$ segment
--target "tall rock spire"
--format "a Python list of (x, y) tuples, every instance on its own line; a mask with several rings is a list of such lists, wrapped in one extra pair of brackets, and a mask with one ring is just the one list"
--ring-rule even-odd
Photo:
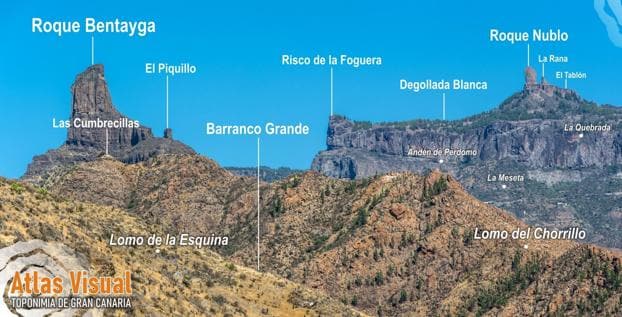
[(88, 68), (82, 73), (77, 76), (71, 88), (72, 96), (72, 117), (78, 116), (84, 114), (117, 113), (113, 106), (108, 88), (104, 76), (104, 67), (99, 63)]
[(537, 84), (537, 74), (535, 70), (532, 67), (528, 66), (525, 70), (525, 87), (529, 87)]
[(110, 157), (126, 163), (137, 163), (162, 154), (196, 154), (191, 148), (180, 142), (172, 139), (172, 130), (167, 129), (164, 139), (153, 136), (151, 129), (142, 125), (139, 121), (126, 117), (115, 108), (104, 75), (104, 65), (91, 65), (83, 72), (77, 76), (71, 88), (71, 112), (70, 125), (65, 143), (59, 148), (50, 150), (43, 154), (34, 157), (22, 179), (40, 185), (45, 184), (47, 178), (53, 176), (57, 171), (77, 163), (95, 160), (107, 153)]
[[(72, 125), (68, 131), (66, 144), (104, 149), (106, 145), (106, 128), (108, 132), (108, 147), (111, 155), (116, 156), (140, 142), (153, 137), (152, 133), (150, 128), (141, 126), (139, 122), (126, 117), (119, 113), (112, 103), (112, 99), (104, 75), (104, 67), (100, 63), (89, 67), (82, 73), (78, 75), (71, 88), (72, 98), (71, 121)], [(88, 123), (91, 127), (85, 127)], [(82, 126), (76, 124), (81, 122)]]

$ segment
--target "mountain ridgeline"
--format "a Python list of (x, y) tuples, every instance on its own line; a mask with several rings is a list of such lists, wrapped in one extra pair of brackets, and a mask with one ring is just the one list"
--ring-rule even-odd
[[(110, 310), (92, 316), (298, 316), (365, 316), (352, 307), (317, 291), (310, 290), (286, 279), (234, 264), (208, 249), (178, 248), (161, 247), (161, 252), (154, 252), (154, 247), (142, 246), (121, 247), (108, 245), (110, 234), (131, 233), (137, 236), (147, 236), (151, 234), (165, 234), (164, 228), (143, 219), (125, 209), (108, 204), (93, 204), (82, 201), (65, 199), (65, 193), (57, 196), (34, 186), (10, 181), (0, 178), (0, 210), (2, 214), (2, 225), (0, 229), (0, 247), (12, 246), (17, 241), (43, 240), (49, 242), (59, 242), (68, 247), (73, 256), (79, 256), (91, 274), (116, 275), (129, 269), (132, 273), (132, 308)], [(79, 312), (72, 312), (71, 316), (81, 316)], [(63, 313), (52, 313), (57, 316)]]
[[(524, 90), (515, 94), (503, 102), (500, 107), (488, 112), (456, 121), (422, 120), (388, 123), (352, 122), (341, 116), (331, 116), (329, 123), (327, 142), (327, 150), (320, 153), (313, 162), (313, 168), (330, 176), (350, 178), (362, 178), (385, 172), (382, 164), (373, 167), (373, 154), (406, 157), (403, 164), (387, 168), (412, 170), (408, 161), (417, 162), (421, 170), (429, 166), (428, 162), (436, 162), (440, 157), (449, 165), (487, 161), (510, 160), (528, 168), (539, 169), (553, 168), (570, 169), (616, 165), (622, 164), (622, 109), (610, 106), (598, 106), (581, 98), (573, 91), (552, 86), (537, 85), (533, 87), (526, 85)], [(431, 157), (408, 154), (414, 149), (456, 149), (471, 150), (477, 154), (452, 156), (444, 153)], [(355, 160), (357, 153), (368, 156), (369, 162)], [(588, 130), (584, 132), (575, 130), (577, 123)], [(342, 162), (330, 157), (343, 157)], [(577, 140), (579, 133), (583, 133), (582, 140)], [(348, 157), (348, 151), (353, 151), (352, 158)], [(572, 127), (573, 131), (566, 129)]]
[(35, 156), (22, 179), (42, 185), (48, 177), (73, 164), (80, 162), (91, 161), (106, 154), (127, 163), (134, 163), (142, 161), (156, 155), (166, 153), (179, 153), (194, 154), (194, 150), (182, 143), (172, 139), (172, 130), (167, 129), (163, 138), (155, 137), (150, 129), (139, 122), (123, 115), (114, 106), (104, 75), (104, 67), (100, 63), (87, 68), (84, 72), (77, 76), (71, 88), (71, 115), (69, 120), (55, 124), (63, 124), (68, 129), (66, 142), (57, 149), (50, 150), (43, 155)]
[(505, 230), (526, 229), (526, 225), (505, 211), (471, 197), (452, 176), (435, 171), (423, 176), (403, 172), (357, 180), (340, 180), (312, 172), (292, 175), (288, 178), (270, 183), (261, 182), (258, 209), (256, 179), (232, 174), (208, 159), (197, 155), (160, 155), (135, 165), (104, 158), (77, 165), (61, 177), (51, 180), (50, 193), (75, 201), (101, 204), (123, 210), (166, 232), (230, 237), (228, 245), (212, 247), (214, 251), (242, 266), (254, 266), (257, 262), (257, 234), (259, 230), (260, 269), (288, 279), (298, 284), (323, 293), (367, 314), (376, 316), (431, 315), (541, 316), (560, 314), (618, 314), (622, 312), (622, 254), (570, 241), (550, 240), (475, 240), (475, 229)]
[(526, 82), (523, 90), (511, 96), (498, 107), (488, 112), (456, 121), (422, 120), (386, 123), (353, 122), (342, 116), (330, 117), (327, 140), (327, 150), (320, 152), (313, 160), (312, 169), (332, 177), (355, 179), (368, 177), (394, 171), (408, 171), (419, 172), (439, 168), (450, 173), (463, 183), (468, 191), (480, 199), (511, 211), (528, 222), (559, 227), (582, 226), (591, 231), (590, 241), (611, 247), (622, 248), (622, 237), (618, 233), (622, 228), (622, 195), (618, 192), (622, 185), (622, 109), (607, 105), (599, 106), (583, 99), (574, 91), (553, 86), (545, 82), (535, 83), (535, 71), (529, 68), (526, 72)]
[[(139, 307), (135, 310), (142, 314), (213, 315), (336, 316), (507, 316), (618, 315), (622, 313), (622, 253), (569, 240), (521, 239), (477, 239), (475, 230), (526, 230), (528, 225), (495, 205), (508, 201), (532, 207), (525, 219), (562, 228), (570, 225), (615, 231), (616, 222), (600, 227), (581, 218), (578, 204), (569, 211), (551, 199), (552, 186), (567, 186), (557, 195), (569, 195), (568, 181), (583, 182), (608, 172), (609, 183), (600, 184), (606, 193), (617, 185), (612, 166), (619, 165), (615, 129), (575, 137), (569, 132), (558, 133), (552, 126), (558, 102), (565, 100), (576, 118), (603, 118), (599, 125), (614, 124), (619, 112), (614, 108), (594, 107), (570, 91), (528, 82), (524, 91), (510, 98), (499, 110), (458, 122), (419, 121), (407, 124), (374, 125), (351, 122), (342, 117), (332, 117), (329, 132), (329, 150), (315, 157), (314, 170), (292, 174), (283, 170), (283, 178), (257, 182), (249, 170), (227, 170), (179, 142), (153, 137), (145, 126), (124, 128), (116, 133), (105, 129), (69, 130), (66, 144), (34, 159), (24, 179), (40, 187), (0, 181), (0, 209), (7, 211), (3, 245), (22, 239), (61, 240), (89, 255), (88, 260), (117, 269), (130, 265), (138, 271)], [(124, 121), (111, 104), (101, 68), (94, 66), (78, 77), (73, 89), (73, 119)], [(145, 248), (132, 248), (130, 253), (106, 245), (109, 235), (122, 235), (153, 232), (227, 237), (228, 244), (211, 246), (211, 250), (166, 247), (157, 255)], [(507, 196), (514, 191), (500, 191), (494, 203), (485, 203), (470, 195), (491, 195), (493, 182), (481, 181), (481, 173), (526, 174), (522, 187), (512, 188), (525, 198)], [(469, 157), (408, 155), (412, 148), (449, 147), (455, 151), (459, 145), (478, 153)], [(597, 154), (586, 139), (614, 146), (613, 156), (607, 151)], [(489, 118), (506, 116), (514, 110), (532, 117), (518, 120)], [(551, 168), (560, 162), (577, 165), (566, 170)], [(558, 153), (562, 150), (577, 154), (574, 160)], [(47, 228), (61, 222), (67, 226), (60, 230)], [(586, 161), (593, 152), (601, 159)], [(611, 206), (619, 206), (611, 194)], [(171, 299), (180, 297), (179, 306)], [(247, 268), (253, 266), (266, 274)]]

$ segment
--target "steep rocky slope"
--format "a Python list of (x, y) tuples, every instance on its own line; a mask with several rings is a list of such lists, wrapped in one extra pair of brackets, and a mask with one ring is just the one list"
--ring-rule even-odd
[[(120, 132), (107, 142), (110, 155), (101, 155), (106, 146), (106, 131), (69, 131), (66, 145), (34, 159), (24, 179), (42, 186), (38, 189), (2, 182), (2, 206), (8, 215), (1, 235), (7, 243), (34, 238), (62, 241), (87, 257), (93, 270), (131, 267), (139, 272), (140, 305), (132, 315), (202, 314), (231, 315), (353, 315), (354, 309), (381, 316), (481, 316), (621, 315), (621, 254), (572, 241), (528, 240), (475, 240), (475, 230), (514, 230), (528, 225), (493, 205), (506, 207), (531, 222), (563, 228), (578, 226), (584, 228), (591, 240), (613, 245), (619, 241), (620, 185), (619, 110), (587, 103), (573, 92), (529, 81), (524, 90), (506, 101), (498, 110), (462, 121), (446, 122), (421, 121), (380, 125), (351, 122), (341, 117), (332, 117), (329, 132), (329, 149), (314, 160), (315, 171), (293, 174), (272, 183), (259, 182), (252, 177), (235, 175), (169, 137), (161, 140), (143, 128)], [(204, 249), (166, 248), (158, 255), (148, 248), (116, 249), (105, 246), (110, 233), (139, 233), (156, 232), (227, 236), (228, 244)], [(101, 68), (91, 67), (75, 83), (73, 108), (76, 118), (118, 120), (120, 115), (112, 108)], [(611, 126), (611, 130), (580, 134), (559, 130), (568, 118), (591, 124)], [(436, 148), (475, 150), (477, 154), (452, 156), (408, 155), (410, 151)], [(525, 176), (521, 182), (486, 182), (487, 175)], [(257, 265), (258, 250), (262, 274), (243, 268)], [(591, 206), (579, 204), (583, 194), (591, 194)], [(467, 194), (467, 190), (489, 202), (482, 202)], [(604, 222), (603, 211), (613, 220)], [(229, 264), (221, 256), (241, 266)]]
[(60, 128), (67, 128), (67, 138), (64, 144), (57, 149), (50, 150), (44, 154), (34, 157), (22, 179), (37, 184), (43, 184), (47, 178), (59, 169), (78, 162), (91, 161), (103, 155), (108, 154), (125, 162), (132, 163), (142, 161), (157, 154), (172, 153), (180, 153), (191, 154), (195, 152), (189, 147), (172, 139), (172, 130), (165, 131), (165, 138), (157, 138), (152, 134), (151, 129), (141, 124), (139, 120), (134, 120), (123, 115), (115, 108), (104, 75), (104, 65), (97, 64), (89, 67), (82, 73), (77, 76), (71, 88), (71, 115), (69, 119), (55, 118), (53, 123)]
[[(457, 121), (439, 121), (419, 120), (403, 122), (372, 124), (368, 122), (352, 122), (341, 116), (330, 117), (327, 140), (327, 153), (320, 153), (312, 166), (330, 176), (344, 176), (349, 178), (366, 177), (389, 171), (371, 167), (360, 171), (358, 165), (348, 173), (338, 169), (349, 165), (338, 162), (324, 161), (325, 155), (330, 155), (330, 151), (342, 149), (367, 151), (370, 156), (376, 153), (404, 157), (422, 158), (420, 163), (442, 159), (449, 165), (469, 162), (510, 160), (529, 168), (548, 168), (571, 169), (587, 167), (600, 167), (622, 163), (622, 109), (609, 106), (598, 106), (579, 97), (574, 91), (547, 85), (526, 86), (524, 89), (507, 99), (497, 108), (489, 112)], [(474, 155), (439, 155), (409, 154), (409, 150), (424, 150), (428, 149), (451, 149), (474, 150)], [(603, 131), (566, 131), (565, 127), (574, 128), (578, 124), (600, 127), (609, 126)]]
[(100, 205), (69, 200), (53, 195), (42, 189), (0, 179), (0, 247), (34, 239), (63, 243), (84, 259), (91, 274), (117, 275), (126, 270), (132, 271), (133, 308), (125, 310), (107, 310), (104, 315), (157, 316), (356, 316), (362, 315), (335, 300), (296, 284), (267, 273), (261, 273), (242, 266), (235, 265), (209, 250), (190, 247), (161, 247), (161, 252), (156, 252), (155, 247), (143, 246), (130, 247), (108, 246), (110, 234), (144, 236), (168, 232), (162, 227), (147, 223), (113, 204)]
[[(260, 235), (261, 268), (318, 290), (373, 315), (462, 315), (545, 316), (551, 314), (619, 314), (621, 289), (620, 254), (568, 241), (530, 240), (474, 240), (474, 229), (511, 230), (528, 227), (512, 216), (467, 194), (454, 178), (437, 171), (425, 177), (409, 173), (395, 173), (356, 181), (333, 179), (314, 172), (306, 172), (272, 184), (260, 183)], [(213, 249), (243, 266), (256, 264), (257, 201), (255, 180), (230, 174), (205, 157), (184, 155), (163, 155), (132, 166), (106, 158), (78, 165), (51, 183), (50, 190), (74, 199), (114, 204), (152, 223), (162, 224), (174, 231), (230, 236), (229, 246)]]
[[(599, 106), (583, 99), (573, 91), (544, 84), (538, 84), (528, 81), (523, 89), (506, 100), (497, 108), (482, 114), (456, 121), (441, 121), (419, 120), (404, 122), (384, 123), (354, 122), (340, 116), (330, 117), (327, 140), (327, 150), (319, 153), (313, 161), (312, 169), (332, 177), (345, 178), (363, 178), (395, 171), (413, 171), (418, 173), (437, 168), (452, 174), (475, 196), (512, 212), (529, 223), (552, 225), (562, 228), (573, 225), (581, 225), (591, 232), (590, 241), (610, 247), (622, 248), (622, 236), (616, 233), (622, 230), (622, 221), (618, 215), (622, 201), (619, 189), (622, 185), (622, 109), (610, 106)], [(501, 175), (514, 177), (505, 181)]]
[[(285, 167), (273, 168), (262, 166), (260, 168), (260, 180), (268, 182), (272, 182), (283, 179), (293, 174), (304, 172), (301, 170), (293, 169)], [(257, 173), (257, 169), (254, 167), (224, 167), (229, 171), (237, 175), (241, 176), (245, 176), (256, 177)]]

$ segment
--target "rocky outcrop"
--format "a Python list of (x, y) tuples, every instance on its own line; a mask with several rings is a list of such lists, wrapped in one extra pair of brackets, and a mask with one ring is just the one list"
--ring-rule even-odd
[[(419, 172), (439, 168), (454, 175), (478, 198), (509, 210), (530, 223), (557, 226), (580, 225), (593, 231), (590, 241), (609, 246), (622, 247), (622, 238), (615, 234), (612, 228), (622, 229), (622, 220), (612, 221), (606, 217), (613, 207), (621, 204), (618, 187), (622, 184), (617, 174), (622, 167), (622, 109), (610, 106), (599, 106), (582, 98), (574, 91), (536, 82), (537, 74), (529, 67), (525, 73), (524, 89), (508, 98), (496, 109), (457, 121), (420, 120), (386, 123), (353, 122), (342, 116), (332, 116), (329, 121), (326, 151), (322, 151), (314, 158), (311, 169), (332, 177), (343, 178), (365, 178), (394, 171), (408, 171)], [(524, 181), (502, 184), (513, 187), (511, 191), (499, 191), (501, 183), (488, 181), (488, 174), (497, 177), (501, 173), (524, 176)], [(470, 151), (464, 155), (446, 154), (445, 150)], [(586, 131), (576, 131), (577, 125), (588, 127)], [(438, 150), (440, 154), (429, 153)]]
[[(590, 167), (599, 167), (622, 164), (622, 131), (616, 129), (622, 122), (622, 109), (597, 107), (583, 100), (572, 91), (556, 88), (549, 95), (546, 91), (547, 87), (536, 88), (531, 87), (513, 96), (498, 108), (488, 113), (453, 122), (431, 121), (419, 121), (379, 124), (352, 122), (341, 116), (330, 117), (327, 140), (327, 151), (321, 152), (314, 160), (312, 168), (332, 176), (352, 178), (373, 176), (379, 172), (387, 172), (381, 167), (387, 154), (399, 159), (391, 164), (394, 170), (410, 169), (411, 163), (417, 158), (422, 158), (415, 169), (419, 170), (425, 162), (442, 160), (450, 166), (485, 161), (511, 160), (528, 168), (559, 168), (568, 169)], [(416, 150), (444, 150), (469, 150), (472, 155), (416, 155)], [(574, 128), (577, 124), (608, 127), (606, 131), (587, 131), (583, 132), (565, 131), (570, 127)], [(363, 151), (368, 158), (356, 159)]]
[[(320, 152), (313, 162), (312, 169), (337, 177), (350, 178), (368, 177), (385, 171), (385, 160), (391, 161), (391, 170), (419, 170), (430, 167), (430, 162), (443, 161), (449, 169), (480, 161), (494, 161), (509, 160), (527, 168), (536, 169), (554, 168), (571, 169), (590, 167), (600, 167), (622, 164), (622, 109), (609, 106), (598, 106), (583, 99), (574, 91), (553, 86), (544, 82), (536, 83), (536, 71), (528, 67), (525, 72), (525, 88), (507, 99), (495, 110), (457, 121), (441, 121), (419, 120), (403, 122), (372, 124), (367, 122), (352, 122), (342, 116), (332, 116), (329, 121), (326, 151)], [(469, 155), (433, 154), (419, 153), (425, 150), (447, 150), (469, 150)], [(577, 124), (592, 127), (586, 131), (569, 131), (569, 127), (575, 130)]]
[[(327, 142), (328, 150), (320, 153), (313, 161), (312, 169), (320, 171), (335, 177), (354, 178), (368, 177), (386, 171), (382, 168), (384, 160), (389, 159), (393, 161), (392, 170), (418, 170), (442, 159), (449, 167), (477, 161), (496, 161), (508, 159), (529, 168), (569, 168), (600, 167), (622, 163), (622, 133), (614, 131), (603, 133), (584, 133), (581, 138), (578, 133), (563, 131), (566, 124), (572, 125), (572, 118), (564, 120), (536, 119), (516, 121), (495, 121), (485, 125), (462, 131), (443, 129), (440, 122), (437, 127), (430, 129), (413, 126), (383, 125), (375, 125), (368, 129), (358, 129), (356, 124), (342, 117), (334, 116), (330, 120)], [(444, 154), (423, 156), (409, 155), (409, 151), (418, 150), (439, 150), (443, 151), (448, 150), (468, 150), (474, 155), (448, 155)], [(617, 126), (620, 122), (603, 117), (598, 125), (607, 124)], [(361, 157), (360, 153), (365, 153), (366, 158)]]
[(142, 161), (159, 154), (190, 154), (195, 153), (192, 149), (180, 142), (172, 140), (172, 129), (165, 130), (165, 138), (159, 138), (154, 136), (150, 128), (143, 125), (137, 120), (126, 117), (115, 108), (104, 75), (104, 66), (97, 64), (89, 67), (82, 73), (77, 76), (71, 88), (72, 99), (71, 106), (71, 114), (66, 141), (61, 147), (49, 151), (42, 155), (34, 157), (25, 174), (22, 178), (27, 181), (41, 185), (53, 174), (75, 163), (90, 161), (106, 154), (126, 163), (134, 163)]
[(95, 65), (90, 67), (83, 73), (79, 74), (71, 88), (72, 98), (71, 126), (68, 130), (66, 144), (71, 145), (97, 148), (104, 151), (106, 147), (106, 138), (108, 138), (108, 153), (119, 154), (142, 141), (153, 138), (151, 129), (140, 125), (136, 126), (119, 128), (85, 128), (74, 125), (78, 120), (82, 123), (94, 121), (102, 121), (124, 123), (133, 121), (117, 111), (113, 105), (104, 74), (103, 65)]
[(534, 69), (530, 67), (527, 67), (525, 71), (525, 87), (527, 87), (532, 86), (536, 84), (536, 81), (537, 75)]

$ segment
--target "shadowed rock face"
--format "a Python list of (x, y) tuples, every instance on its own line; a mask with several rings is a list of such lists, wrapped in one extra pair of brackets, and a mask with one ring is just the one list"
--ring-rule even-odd
[[(112, 103), (111, 97), (104, 76), (104, 72), (103, 65), (95, 65), (90, 67), (84, 72), (78, 75), (74, 83), (71, 88), (72, 96), (72, 107), (71, 120), (78, 118), (84, 121), (89, 120), (124, 120), (132, 121), (116, 110)], [(153, 138), (153, 135), (150, 128), (141, 126), (140, 127), (108, 129), (108, 141), (109, 151), (114, 157), (126, 151), (140, 142)], [(72, 125), (68, 130), (66, 144), (71, 145), (96, 148), (101, 150), (105, 150), (106, 142), (106, 128), (94, 129), (77, 128)]]
[[(68, 128), (67, 139), (61, 147), (49, 151), (42, 155), (35, 156), (22, 179), (31, 182), (42, 185), (49, 176), (70, 165), (79, 162), (91, 161), (106, 153), (106, 147), (110, 156), (127, 163), (134, 163), (142, 161), (159, 154), (194, 154), (193, 150), (182, 143), (172, 139), (172, 131), (168, 131), (169, 138), (159, 138), (154, 136), (150, 128), (143, 125), (137, 120), (126, 117), (115, 108), (104, 75), (104, 66), (97, 64), (89, 67), (82, 73), (77, 76), (71, 88), (72, 98), (71, 107), (71, 127)], [(118, 128), (84, 128), (75, 126), (76, 119), (82, 123), (102, 121), (119, 123)]]
[[(382, 166), (383, 154), (398, 157), (394, 170), (403, 170), (402, 165), (410, 165), (410, 161), (417, 158), (408, 157), (409, 149), (463, 149), (476, 151), (476, 155), (458, 157), (442, 156), (421, 160), (426, 161), (442, 159), (450, 166), (458, 166), (466, 162), (510, 160), (531, 169), (600, 167), (622, 163), (622, 133), (615, 129), (622, 121), (622, 109), (596, 107), (578, 97), (574, 92), (553, 87), (550, 96), (546, 90), (549, 86), (541, 89), (525, 90), (513, 96), (500, 107), (488, 113), (458, 121), (448, 122), (432, 121), (374, 124), (352, 122), (341, 116), (330, 117), (327, 141), (327, 151), (321, 152), (314, 161), (312, 168), (331, 176), (350, 178), (369, 177), (386, 170), (376, 169), (372, 165)], [(612, 131), (598, 132), (585, 132), (579, 141), (577, 133), (564, 131), (565, 126), (573, 126), (577, 123), (600, 125), (607, 124), (612, 127)], [(360, 151), (369, 153), (365, 163), (352, 162)], [(353, 154), (335, 156), (337, 152), (349, 152)], [(379, 156), (375, 162), (370, 157)]]

